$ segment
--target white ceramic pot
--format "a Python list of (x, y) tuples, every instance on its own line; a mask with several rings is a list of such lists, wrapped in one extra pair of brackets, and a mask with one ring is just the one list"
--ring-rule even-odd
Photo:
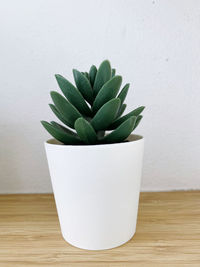
[(63, 145), (52, 139), (46, 142), (45, 145), (53, 189), (61, 228), (62, 234), (65, 240), (69, 243), (80, 248), (92, 250), (99, 250), (113, 248), (121, 245), (130, 240), (135, 232), (136, 226), (142, 164), (144, 140), (141, 136), (134, 135), (130, 135), (129, 142), (101, 145), (87, 145), (79, 146)]

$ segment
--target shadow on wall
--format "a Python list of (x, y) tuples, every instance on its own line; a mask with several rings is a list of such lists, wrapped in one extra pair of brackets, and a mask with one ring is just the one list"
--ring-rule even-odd
[[(18, 125), (6, 126), (2, 125), (0, 134), (1, 138), (0, 149), (0, 167), (1, 171), (0, 180), (0, 193), (18, 193), (22, 192), (31, 193), (38, 192), (36, 193), (45, 192), (52, 192), (51, 185), (49, 175), (47, 167), (46, 158), (44, 151), (43, 142), (44, 141), (43, 136), (39, 136), (33, 133), (33, 126), (32, 128), (27, 125)], [(40, 126), (38, 122), (36, 129)], [(38, 183), (41, 186), (38, 189)], [(31, 132), (27, 135), (28, 130)], [(26, 135), (23, 133), (26, 132)]]

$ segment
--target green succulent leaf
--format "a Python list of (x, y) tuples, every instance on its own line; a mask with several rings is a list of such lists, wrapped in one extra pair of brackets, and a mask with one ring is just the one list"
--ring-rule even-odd
[(77, 87), (78, 89), (81, 93), (88, 103), (92, 104), (93, 102), (93, 93), (91, 85), (89, 81), (86, 77), (86, 76), (82, 74), (82, 73), (77, 70), (74, 69), (73, 72), (74, 79)]
[(126, 104), (122, 104), (120, 108), (119, 109), (117, 116), (118, 119), (122, 114), (123, 114), (125, 110), (127, 105)]
[(69, 102), (61, 95), (58, 93), (54, 91), (52, 91), (51, 94), (52, 99), (58, 111), (64, 119), (69, 127), (74, 128), (74, 124), (77, 118), (82, 117), (82, 116), (78, 110)]
[(114, 70), (113, 68), (111, 72), (111, 77), (114, 77), (116, 72), (115, 68)]
[(87, 79), (89, 80), (89, 76), (88, 72), (85, 72), (84, 74)]
[(92, 65), (89, 72), (89, 77), (91, 85), (93, 86), (95, 79), (97, 71), (97, 70), (96, 66)]
[(114, 99), (112, 99), (103, 105), (98, 111), (91, 121), (92, 126), (93, 126), (96, 131), (104, 130), (113, 122), (116, 117), (121, 103), (120, 99), (116, 98)]
[(118, 96), (119, 99), (120, 97), (121, 102), (121, 106), (123, 104), (128, 92), (130, 84), (126, 84), (122, 89)]
[(52, 125), (57, 128), (63, 131), (68, 134), (70, 134), (74, 136), (78, 137), (76, 133), (65, 127), (54, 121), (51, 121), (51, 125)]
[(134, 128), (134, 125), (136, 121), (136, 117), (134, 116), (132, 116), (125, 121), (113, 131), (109, 134), (107, 135), (103, 138), (101, 140), (102, 143), (118, 143), (123, 141), (130, 135)]
[(105, 103), (112, 99), (116, 97), (116, 96), (119, 91), (122, 81), (122, 77), (120, 76), (114, 76), (114, 77), (105, 83), (98, 93), (93, 104), (92, 110), (94, 111), (92, 112), (97, 112)]
[(77, 108), (77, 110), (83, 114), (88, 115), (88, 116), (91, 115), (91, 111), (87, 104), (86, 103), (82, 95), (77, 89), (77, 88), (72, 85), (69, 81), (62, 76), (60, 75), (55, 75), (57, 81), (60, 88), (65, 96), (72, 105)]
[(95, 131), (89, 122), (83, 118), (78, 118), (75, 123), (75, 128), (78, 135), (82, 141), (86, 144), (95, 144), (97, 140), (97, 136)]
[(117, 128), (118, 126), (129, 118), (133, 116), (137, 116), (136, 117), (143, 111), (145, 107), (144, 106), (140, 106), (142, 107), (139, 107), (125, 115), (115, 121), (109, 126), (109, 130), (110, 128), (111, 130)]
[(68, 125), (68, 120), (67, 122), (59, 112), (56, 107), (52, 104), (49, 104), (49, 105), (51, 109), (58, 119), (66, 125)]
[(142, 115), (138, 115), (135, 123), (133, 131), (134, 130), (135, 130), (137, 126), (138, 126), (140, 122), (143, 117)]
[(101, 88), (111, 77), (111, 69), (110, 62), (107, 60), (106, 60), (102, 62), (96, 74), (95, 81), (94, 80), (94, 85), (93, 87), (95, 96), (96, 96)]
[(41, 121), (41, 122), (43, 126), (54, 138), (63, 143), (67, 145), (77, 145), (82, 143), (80, 139), (72, 135), (67, 133), (60, 129), (59, 129), (53, 125), (45, 121)]

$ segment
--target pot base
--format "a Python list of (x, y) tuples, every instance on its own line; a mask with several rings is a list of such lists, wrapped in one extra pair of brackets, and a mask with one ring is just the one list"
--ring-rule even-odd
[(116, 248), (126, 244), (127, 243), (134, 237), (135, 233), (135, 230), (134, 232), (130, 238), (126, 240), (119, 242), (110, 246), (93, 246), (95, 247), (90, 246), (86, 246), (82, 245), (78, 242), (69, 240), (69, 239), (64, 236), (62, 232), (62, 235), (63, 239), (69, 244), (74, 247), (81, 249), (92, 251), (105, 250)]

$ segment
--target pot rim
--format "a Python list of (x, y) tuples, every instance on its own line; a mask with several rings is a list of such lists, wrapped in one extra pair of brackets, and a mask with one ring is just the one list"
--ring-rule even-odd
[(85, 145), (65, 145), (60, 142), (54, 138), (48, 139), (48, 140), (44, 142), (45, 146), (47, 145), (48, 146), (61, 147), (59, 148), (64, 147), (62, 148), (70, 147), (70, 148), (74, 147), (86, 149), (89, 147), (97, 147), (114, 146), (119, 146), (131, 144), (140, 142), (144, 142), (144, 137), (140, 135), (132, 134), (125, 140), (128, 140), (129, 142), (112, 143), (108, 144), (103, 144)]

